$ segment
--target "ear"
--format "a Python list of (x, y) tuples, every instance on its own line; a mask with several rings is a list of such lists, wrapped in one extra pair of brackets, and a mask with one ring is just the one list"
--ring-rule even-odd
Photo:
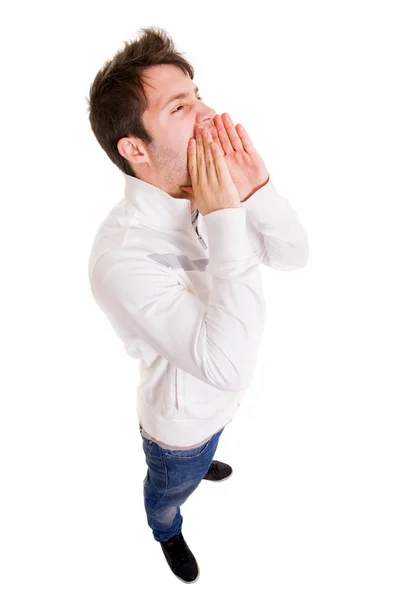
[(134, 137), (125, 137), (118, 140), (117, 147), (119, 153), (129, 162), (135, 164), (144, 162), (148, 162), (148, 155), (144, 145), (143, 145), (142, 141)]

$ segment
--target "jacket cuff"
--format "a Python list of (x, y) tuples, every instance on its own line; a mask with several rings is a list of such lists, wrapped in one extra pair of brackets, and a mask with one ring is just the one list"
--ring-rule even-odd
[(252, 219), (261, 225), (274, 225), (284, 220), (293, 216), (293, 211), (287, 199), (280, 195), (270, 177), (268, 182), (254, 193), (245, 201), (241, 203)]

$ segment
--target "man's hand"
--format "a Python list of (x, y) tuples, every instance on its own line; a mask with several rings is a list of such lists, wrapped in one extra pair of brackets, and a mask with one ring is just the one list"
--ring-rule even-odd
[[(212, 137), (224, 154), (224, 158), (233, 181), (239, 193), (240, 201), (243, 202), (249, 198), (252, 194), (268, 182), (269, 178), (269, 174), (263, 161), (253, 145), (244, 127), (240, 124), (234, 125), (228, 113), (224, 113), (221, 115), (216, 115), (213, 120), (215, 127), (212, 132)], [(193, 189), (190, 185), (189, 187), (182, 187), (183, 190), (193, 193)]]

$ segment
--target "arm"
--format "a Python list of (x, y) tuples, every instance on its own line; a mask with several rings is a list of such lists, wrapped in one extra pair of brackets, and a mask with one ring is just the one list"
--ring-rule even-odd
[(262, 263), (276, 269), (285, 270), (291, 270), (303, 267), (307, 264), (309, 251), (307, 237), (297, 215), (286, 198), (280, 196), (270, 179), (269, 174), (262, 158), (255, 148), (245, 128), (240, 124), (234, 125), (228, 113), (214, 116), (215, 131), (213, 130), (214, 141), (219, 144), (224, 153), (224, 157), (232, 178), (236, 185), (242, 202), (248, 214), (251, 228), (254, 232), (254, 237), (259, 238), (259, 247), (256, 254), (261, 256)]
[(150, 255), (139, 257), (136, 250), (123, 249), (123, 254), (113, 256), (105, 255), (95, 264), (94, 275), (95, 285), (103, 306), (122, 330), (145, 341), (160, 355), (174, 365), (218, 389), (229, 391), (240, 391), (247, 388), (254, 374), (266, 315), (259, 261), (250, 244), (246, 223), (246, 213), (241, 207), (218, 210), (203, 216), (207, 227), (210, 258), (207, 269), (212, 277), (212, 289), (206, 306), (199, 298), (188, 291), (174, 270), (152, 259)]
[(293, 270), (306, 266), (309, 255), (309, 249), (307, 236), (297, 214), (293, 209), (287, 199), (279, 194), (269, 176), (267, 183), (260, 187), (242, 203), (246, 210), (251, 223), (258, 233), (262, 248), (261, 260), (263, 264), (279, 270)]

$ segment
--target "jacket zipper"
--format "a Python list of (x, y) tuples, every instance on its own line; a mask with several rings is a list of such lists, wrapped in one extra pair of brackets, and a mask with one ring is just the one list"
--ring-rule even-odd
[(207, 249), (207, 246), (205, 242), (201, 236), (196, 232), (196, 234), (202, 245), (203, 249)]
[(194, 232), (199, 240), (203, 248), (203, 249), (207, 249), (207, 246), (203, 238), (201, 237), (196, 228), (193, 228), (193, 223), (192, 225), (192, 229), (194, 229)]
[[(203, 248), (203, 249), (207, 249), (207, 246), (204, 240), (200, 235), (197, 230), (195, 226), (194, 228), (193, 225), (191, 218), (191, 212), (189, 215), (191, 228), (194, 232), (201, 244)], [(197, 227), (197, 224), (196, 225)]]

